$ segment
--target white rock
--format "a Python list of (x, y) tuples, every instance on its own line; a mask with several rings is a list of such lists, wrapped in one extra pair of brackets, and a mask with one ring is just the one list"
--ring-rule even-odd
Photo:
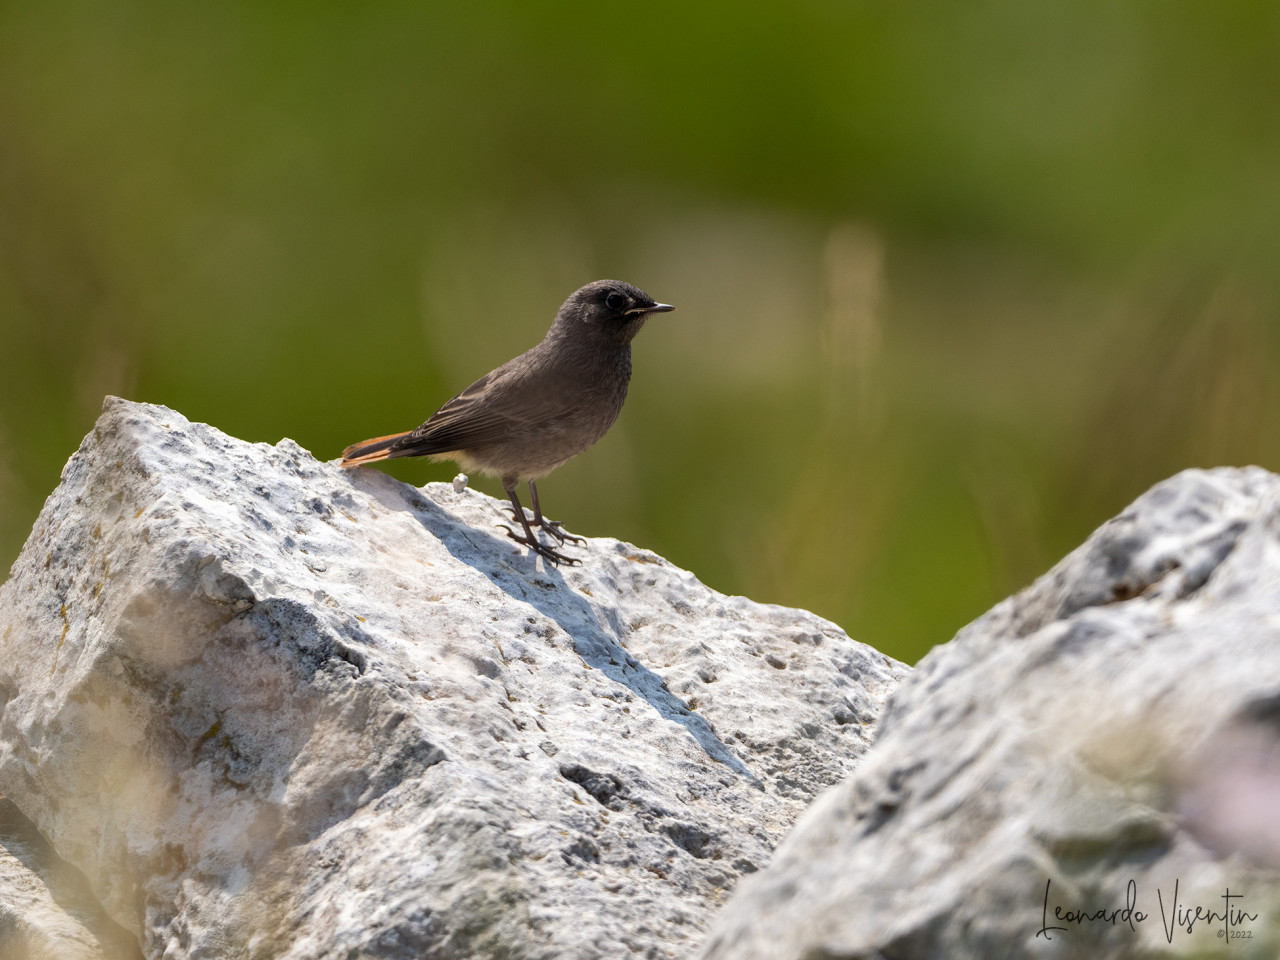
[(0, 956), (6, 960), (139, 960), (137, 940), (105, 915), (82, 875), (55, 855), (47, 842), (9, 799), (0, 798)]
[(110, 915), (137, 934), (148, 958), (467, 957), (680, 957), (694, 952), (711, 913), (742, 876), (757, 869), (813, 795), (854, 770), (886, 696), (907, 671), (814, 615), (718, 594), (654, 554), (607, 538), (570, 548), (583, 566), (549, 569), (504, 536), (499, 502), (443, 483), (416, 490), (375, 471), (319, 463), (288, 439), (275, 446), (242, 443), (166, 409), (111, 399), (50, 497), (0, 599), (0, 786), (64, 857), (83, 871)]
[[(745, 881), (717, 919), (704, 956), (721, 960), (897, 958), (1275, 957), (1280, 938), (1280, 477), (1252, 468), (1186, 472), (1152, 489), (1025, 592), (1004, 602), (927, 656), (891, 699), (875, 745), (851, 778), (819, 799), (786, 840), (767, 870)], [(1230, 890), (1235, 918), (1224, 921)], [(1220, 916), (1196, 920), (1196, 907)], [(1083, 911), (1091, 920), (1056, 918)], [(1146, 918), (1118, 913), (1131, 906)]]

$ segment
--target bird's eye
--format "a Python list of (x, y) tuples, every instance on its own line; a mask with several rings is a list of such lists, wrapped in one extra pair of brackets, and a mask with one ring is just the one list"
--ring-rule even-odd
[(608, 294), (605, 299), (604, 303), (610, 310), (619, 311), (625, 308), (628, 302), (627, 296), (615, 291)]

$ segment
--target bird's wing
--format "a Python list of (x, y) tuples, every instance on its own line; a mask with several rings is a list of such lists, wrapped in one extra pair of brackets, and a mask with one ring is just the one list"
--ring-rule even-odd
[(509, 439), (513, 433), (535, 428), (572, 412), (574, 398), (556, 390), (539, 389), (534, 377), (516, 367), (514, 361), (479, 379), (448, 401), (424, 423), (395, 443), (391, 456), (415, 456), (469, 449)]

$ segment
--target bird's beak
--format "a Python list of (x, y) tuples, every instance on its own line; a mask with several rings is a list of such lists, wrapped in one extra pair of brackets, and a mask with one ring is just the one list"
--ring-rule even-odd
[(644, 314), (668, 312), (675, 310), (675, 306), (667, 304), (657, 303), (652, 305), (634, 308), (626, 312), (630, 314), (640, 313)]

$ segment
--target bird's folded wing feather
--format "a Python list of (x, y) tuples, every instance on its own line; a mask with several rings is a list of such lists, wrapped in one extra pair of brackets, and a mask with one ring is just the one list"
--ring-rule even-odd
[(429, 420), (397, 442), (396, 451), (412, 451), (416, 455), (469, 449), (510, 439), (513, 433), (536, 429), (569, 414), (575, 405), (574, 398), (556, 390), (538, 390), (528, 377), (512, 378), (505, 368), (499, 368), (472, 384), (447, 402)]

